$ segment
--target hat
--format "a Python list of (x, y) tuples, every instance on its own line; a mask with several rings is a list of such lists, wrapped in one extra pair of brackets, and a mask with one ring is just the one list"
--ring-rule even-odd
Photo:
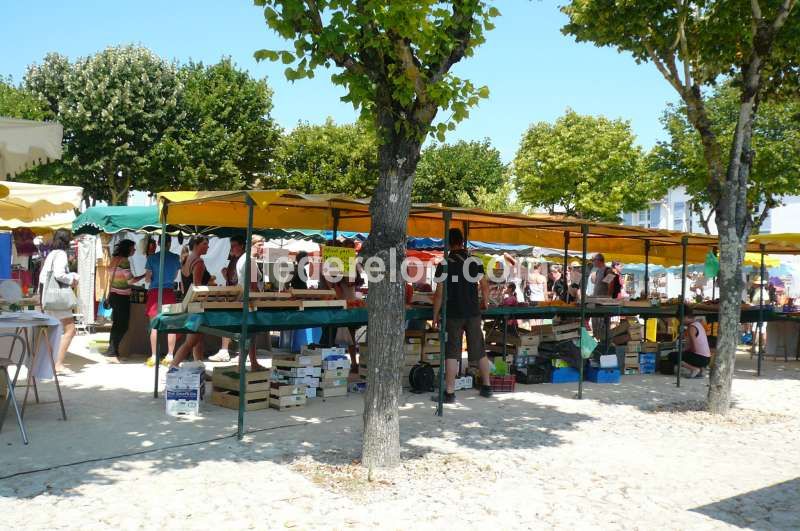
[(580, 268), (581, 266), (580, 262), (576, 261), (572, 261), (570, 264), (570, 267), (575, 268)]

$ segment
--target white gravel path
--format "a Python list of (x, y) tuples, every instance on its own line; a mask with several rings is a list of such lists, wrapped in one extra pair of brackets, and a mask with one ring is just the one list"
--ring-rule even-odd
[[(766, 378), (754, 379), (751, 359), (741, 356), (734, 388), (736, 408), (723, 420), (695, 410), (704, 398), (706, 380), (690, 380), (677, 390), (672, 379), (658, 375), (624, 377), (621, 385), (586, 385), (584, 401), (574, 400), (575, 385), (518, 386), (519, 392), (485, 400), (473, 392), (460, 392), (458, 405), (448, 406), (443, 419), (435, 417), (429, 397), (406, 394), (402, 420), (404, 463), (399, 470), (375, 472), (371, 481), (357, 464), (361, 427), (361, 396), (312, 402), (308, 407), (291, 412), (261, 411), (248, 415), (248, 425), (254, 431), (241, 443), (228, 436), (235, 430), (235, 412), (205, 404), (201, 420), (171, 420), (163, 414), (163, 401), (151, 399), (152, 371), (139, 364), (109, 365), (91, 357), (78, 373), (63, 380), (69, 420), (62, 423), (53, 404), (32, 405), (25, 416), (32, 442), (24, 448), (11, 418), (0, 435), (0, 526), (11, 529), (286, 529), (332, 529), (378, 527), (389, 529), (495, 528), (500, 529), (722, 529), (727, 528), (800, 529), (800, 398), (800, 362), (766, 363)], [(54, 398), (49, 385), (44, 385), (43, 399)]]

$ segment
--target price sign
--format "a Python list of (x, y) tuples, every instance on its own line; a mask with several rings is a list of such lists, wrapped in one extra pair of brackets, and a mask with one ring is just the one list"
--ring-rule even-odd
[(356, 252), (353, 248), (344, 247), (322, 246), (322, 257), (323, 263), (330, 267), (331, 265), (331, 261), (337, 265), (336, 269), (338, 269), (345, 274), (350, 274), (351, 272), (355, 272)]

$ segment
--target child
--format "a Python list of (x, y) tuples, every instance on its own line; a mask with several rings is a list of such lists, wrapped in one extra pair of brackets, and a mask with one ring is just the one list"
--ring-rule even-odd
[[(516, 295), (516, 284), (512, 282), (508, 283), (503, 294), (503, 298), (500, 306), (516, 306), (518, 302)], [(517, 320), (513, 319), (508, 321), (509, 332), (513, 330), (515, 333), (518, 325)]]

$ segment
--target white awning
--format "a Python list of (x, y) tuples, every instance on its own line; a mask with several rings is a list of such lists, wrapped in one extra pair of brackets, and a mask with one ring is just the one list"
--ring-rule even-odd
[(63, 127), (58, 123), (50, 123), (0, 117), (0, 180), (6, 180), (25, 170), (37, 165), (61, 158), (62, 148)]

